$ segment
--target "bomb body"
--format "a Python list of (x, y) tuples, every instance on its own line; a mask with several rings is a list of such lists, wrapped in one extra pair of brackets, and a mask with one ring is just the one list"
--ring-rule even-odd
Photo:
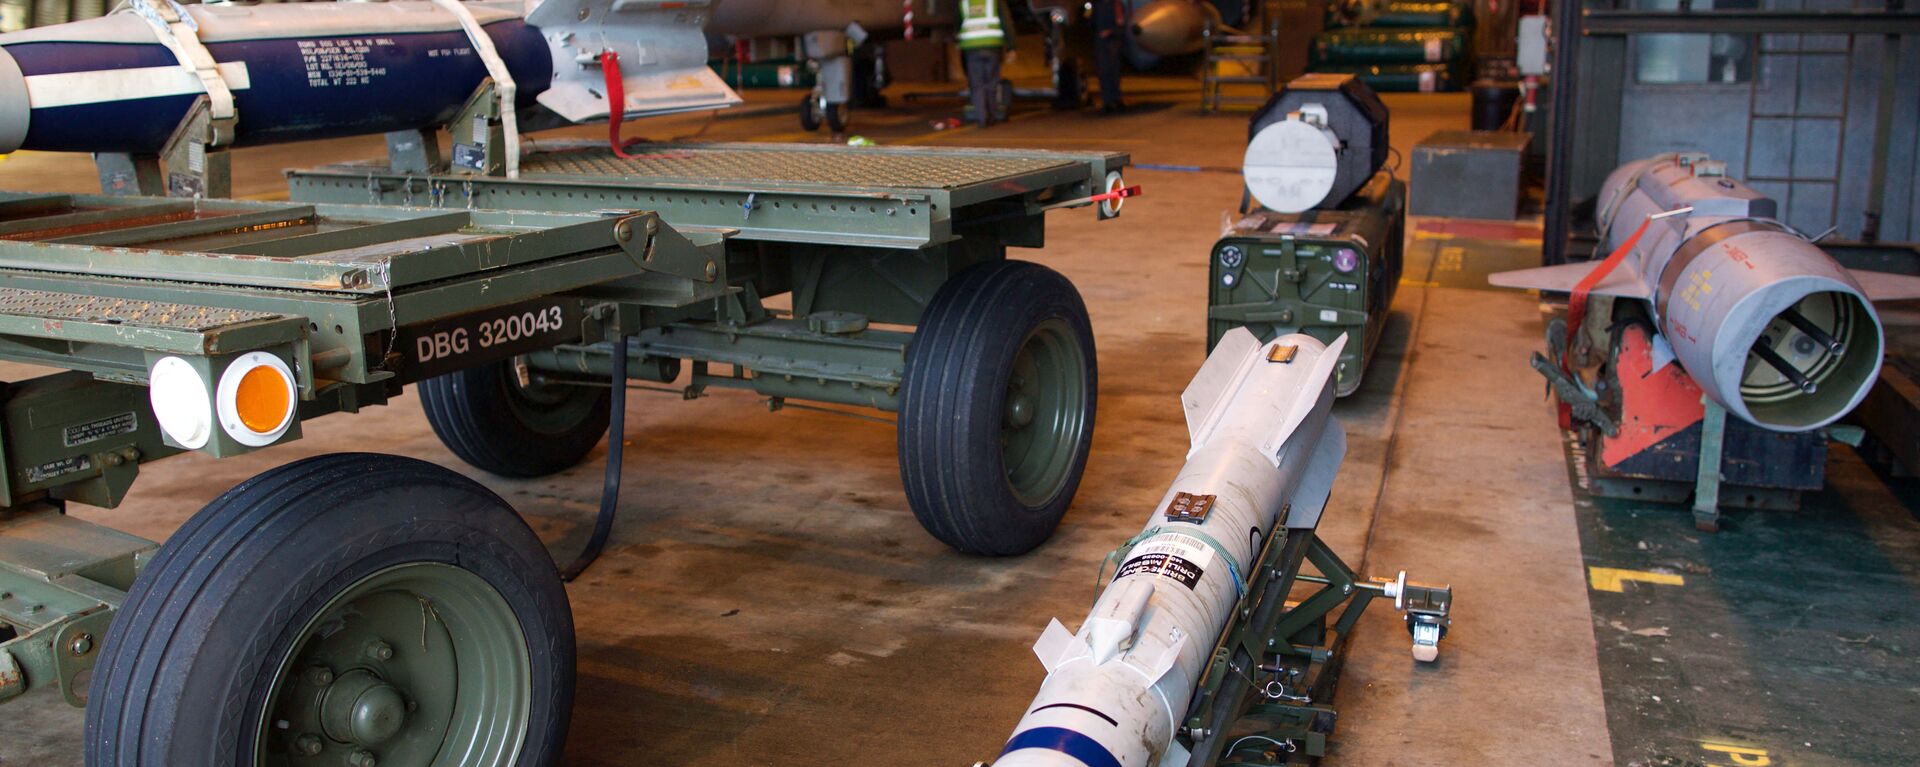
[(1608, 177), (1599, 199), (1598, 224), (1606, 252), (1622, 254), (1614, 266), (1596, 262), (1505, 272), (1489, 278), (1497, 286), (1571, 292), (1592, 274), (1601, 275), (1586, 286), (1593, 293), (1644, 301), (1673, 357), (1713, 400), (1737, 417), (1773, 431), (1802, 431), (1826, 426), (1847, 414), (1864, 398), (1878, 376), (1883, 346), (1882, 328), (1873, 301), (1920, 297), (1920, 278), (1845, 269), (1805, 235), (1779, 220), (1776, 201), (1725, 174), (1724, 165), (1697, 154), (1667, 154), (1621, 166)]

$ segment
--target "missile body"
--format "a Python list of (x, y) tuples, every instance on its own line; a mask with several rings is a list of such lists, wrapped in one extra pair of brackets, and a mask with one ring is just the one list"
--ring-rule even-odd
[[(1718, 404), (1740, 419), (1775, 431), (1801, 431), (1825, 426), (1846, 415), (1864, 398), (1878, 376), (1883, 346), (1882, 328), (1872, 301), (1920, 297), (1920, 278), (1845, 269), (1804, 235), (1778, 220), (1775, 201), (1724, 174), (1724, 165), (1697, 154), (1670, 154), (1630, 163), (1613, 172), (1602, 187), (1598, 223), (1608, 253), (1632, 245), (1615, 268), (1589, 287), (1593, 293), (1644, 300), (1678, 363)], [(1489, 281), (1500, 286), (1568, 292), (1602, 265), (1592, 262), (1494, 274)]]
[[(176, 5), (160, 0), (137, 0), (142, 4), (94, 19), (0, 35), (0, 154), (20, 149), (148, 154), (160, 151), (197, 98), (212, 90), (190, 61), (193, 47), (203, 47), (236, 112), (232, 147), (436, 127), (453, 117), (490, 73), (459, 18), (442, 3), (402, 0), (392, 2)], [(486, 36), (514, 82), (518, 107), (542, 107), (564, 123), (603, 119), (610, 113), (596, 56), (607, 50), (621, 55), (629, 117), (736, 103), (739, 99), (706, 69), (702, 17), (669, 8), (704, 3), (614, 2), (610, 0), (548, 0), (529, 14), (520, 0), (462, 3)], [(153, 14), (176, 14), (180, 23), (169, 25)]]
[(1209, 657), (1227, 624), (1263, 542), (1288, 520), (1317, 522), (1345, 451), (1344, 431), (1329, 413), (1335, 395), (1332, 374), (1346, 338), (1328, 346), (1306, 335), (1292, 334), (1262, 345), (1246, 328), (1236, 328), (1225, 335), (1182, 396), (1192, 445), (1186, 462), (1076, 635), (1053, 620), (1034, 647), (1049, 674), (993, 767), (1116, 767), (1184, 763), (1185, 749), (1173, 739)]
[(1136, 44), (1142, 49), (1156, 56), (1173, 56), (1195, 53), (1205, 48), (1207, 27), (1211, 24), (1218, 25), (1221, 21), (1221, 13), (1212, 3), (1199, 0), (1154, 0), (1134, 10), (1130, 31)]

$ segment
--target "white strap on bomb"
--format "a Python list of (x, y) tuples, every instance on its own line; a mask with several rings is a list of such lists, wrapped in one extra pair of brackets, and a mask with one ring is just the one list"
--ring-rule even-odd
[(434, 0), (435, 4), (453, 14), (472, 43), (475, 53), (479, 56), (493, 81), (496, 95), (499, 101), (504, 140), (505, 169), (507, 178), (518, 178), (520, 162), (520, 138), (517, 121), (517, 87), (507, 66), (498, 53), (491, 39), (468, 8), (458, 0)]
[[(176, 58), (181, 65), (199, 79), (208, 98), (210, 118), (217, 122), (231, 122), (237, 118), (232, 91), (220, 73), (218, 64), (198, 38), (198, 24), (185, 7), (172, 0), (133, 0), (129, 5), (130, 9), (154, 27), (158, 39)], [(210, 145), (223, 145), (231, 140), (232, 132), (229, 124), (224, 130), (215, 129)]]

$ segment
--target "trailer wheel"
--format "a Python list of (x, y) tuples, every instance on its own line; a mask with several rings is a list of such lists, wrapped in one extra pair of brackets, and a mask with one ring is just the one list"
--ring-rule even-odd
[(908, 501), (920, 523), (936, 538), (965, 553), (1012, 555), (1027, 552), (1049, 537), (1073, 499), (1088, 455), (1094, 424), (1097, 377), (1094, 341), (1084, 302), (1066, 277), (1043, 266), (1019, 261), (995, 261), (970, 267), (948, 281), (930, 303), (908, 349), (898, 425), (898, 453)]
[(608, 429), (609, 401), (604, 388), (533, 383), (523, 386), (509, 361), (499, 361), (422, 381), (418, 388), (424, 411), (434, 432), (451, 452), (472, 466), (503, 477), (528, 478), (544, 476), (570, 468), (583, 460)]
[(263, 473), (220, 496), (173, 535), (135, 581), (105, 640), (90, 688), (84, 751), (88, 767), (191, 765), (493, 766), (550, 764), (560, 754), (572, 706), (575, 643), (567, 596), (546, 550), (511, 507), (483, 487), (447, 469), (396, 455), (338, 454), (311, 458)]

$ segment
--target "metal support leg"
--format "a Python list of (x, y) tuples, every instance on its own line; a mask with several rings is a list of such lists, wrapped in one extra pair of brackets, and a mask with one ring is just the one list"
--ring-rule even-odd
[(425, 174), (445, 172), (446, 168), (439, 151), (438, 132), (431, 130), (410, 129), (401, 131), (390, 132), (385, 135), (391, 169), (396, 172)]
[(94, 158), (103, 194), (113, 196), (163, 196), (166, 192), (166, 186), (157, 155), (117, 153), (95, 153)]
[(168, 196), (188, 198), (222, 198), (231, 196), (231, 158), (225, 147), (232, 141), (233, 121), (214, 119), (206, 96), (195, 101), (158, 155), (115, 153), (97, 153), (94, 158), (103, 193), (116, 196)]
[(1693, 514), (1696, 527), (1700, 530), (1709, 532), (1718, 531), (1720, 516), (1719, 505), (1726, 416), (1726, 410), (1710, 398), (1702, 397), (1705, 411), (1702, 426)]

